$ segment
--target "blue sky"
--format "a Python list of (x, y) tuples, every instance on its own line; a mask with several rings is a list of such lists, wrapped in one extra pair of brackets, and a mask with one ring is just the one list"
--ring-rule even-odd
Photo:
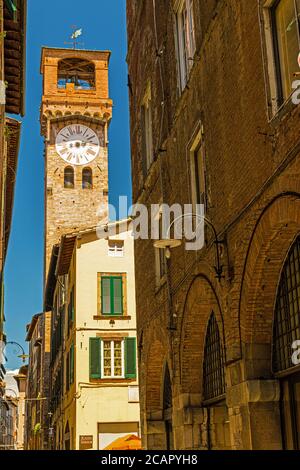
[[(60, 47), (68, 47), (64, 43), (69, 40), (72, 24), (82, 28), (84, 34), (82, 40), (86, 49), (108, 49), (112, 51), (110, 66), (110, 95), (114, 102), (114, 113), (109, 135), (110, 187), (110, 203), (117, 205), (119, 194), (131, 196), (129, 127), (126, 54), (127, 50), (126, 33), (125, 0), (55, 0), (47, 3), (39, 0), (28, 0), (26, 112), (23, 123), (12, 229), (5, 271), (5, 297), (6, 331), (9, 341), (16, 341), (27, 347), (25, 340), (25, 327), (33, 315), (40, 312), (42, 308), (43, 276), (44, 186), (43, 141), (40, 135), (39, 112), (42, 89), (40, 70), (41, 46)], [(21, 365), (12, 348), (7, 347), (8, 368), (17, 368)]]

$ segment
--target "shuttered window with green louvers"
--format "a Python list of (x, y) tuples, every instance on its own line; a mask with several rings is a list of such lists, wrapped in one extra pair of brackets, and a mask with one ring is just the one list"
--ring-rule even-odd
[(70, 384), (71, 386), (74, 382), (74, 349), (74, 344), (72, 344), (70, 351)]
[(15, 21), (17, 20), (17, 11), (16, 0), (5, 0), (5, 4), (10, 14), (11, 18)]
[[(90, 348), (89, 352), (90, 370), (90, 379), (113, 378), (122, 378), (134, 380), (137, 376), (136, 345), (136, 338), (125, 338), (124, 341), (112, 341), (106, 340), (102, 342), (101, 338), (90, 338)], [(124, 372), (122, 372), (123, 366), (124, 368)], [(101, 351), (104, 356), (102, 357)], [(102, 349), (102, 343), (104, 346)], [(109, 354), (106, 354), (108, 350)], [(121, 358), (119, 355), (120, 352)]]
[(126, 338), (125, 341), (125, 377), (128, 379), (135, 379), (136, 377), (136, 338)]
[(101, 281), (101, 297), (102, 301), (101, 303), (102, 315), (123, 315), (123, 280), (121, 276), (102, 276)]
[(101, 339), (99, 338), (90, 338), (89, 358), (90, 360), (90, 379), (100, 379), (101, 377)]

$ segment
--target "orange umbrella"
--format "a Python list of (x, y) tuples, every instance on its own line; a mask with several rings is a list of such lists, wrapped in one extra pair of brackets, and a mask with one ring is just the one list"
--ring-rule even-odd
[(104, 449), (105, 450), (112, 450), (110, 451), (117, 450), (141, 450), (142, 448), (141, 444), (141, 440), (138, 436), (131, 434), (128, 435), (117, 439)]

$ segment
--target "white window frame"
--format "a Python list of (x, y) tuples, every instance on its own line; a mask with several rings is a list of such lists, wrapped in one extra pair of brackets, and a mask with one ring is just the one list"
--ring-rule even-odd
[(147, 171), (148, 171), (154, 159), (153, 138), (153, 131), (152, 108), (152, 101), (151, 84), (152, 83), (148, 82), (147, 88), (142, 104), (143, 110), (143, 114), (144, 124), (143, 122), (144, 130), (145, 148), (146, 156), (145, 154), (146, 159)]
[[(122, 368), (122, 375), (120, 376), (115, 376), (114, 373), (114, 345), (117, 340), (102, 339), (101, 344), (101, 377), (104, 379), (124, 379), (125, 377), (125, 343), (124, 339), (119, 341), (121, 341)], [(107, 377), (104, 373), (104, 343), (106, 342), (110, 342), (111, 344), (111, 375)]]
[[(124, 241), (120, 240), (121, 241), (115, 240), (109, 240), (108, 247), (108, 256), (113, 257), (118, 257), (116, 258), (124, 257)], [(110, 246), (110, 245), (114, 244), (114, 247)], [(122, 241), (122, 246), (121, 244)], [(118, 245), (119, 242), (119, 247)]]
[(194, 6), (194, 0), (177, 0), (174, 7), (175, 17), (175, 31), (177, 54), (179, 87), (182, 92), (185, 89), (191, 69), (193, 65), (193, 61), (196, 50), (195, 31)]
[[(192, 201), (194, 212), (198, 201), (197, 188), (196, 188), (198, 176), (201, 171), (202, 175), (202, 179), (203, 187), (204, 188), (200, 187), (201, 193), (203, 195), (204, 215), (206, 215), (207, 211), (207, 193), (206, 178), (205, 155), (205, 149), (203, 137), (203, 126), (201, 125), (191, 145), (190, 150), (190, 156), (191, 178), (191, 191)], [(196, 173), (195, 162), (196, 154), (200, 151), (202, 159), (201, 167)]]
[(280, 109), (285, 107), (286, 103), (289, 102), (295, 90), (291, 92), (290, 96), (285, 100), (282, 104), (278, 105), (278, 73), (282, 73), (277, 69), (276, 62), (276, 56), (274, 46), (274, 40), (275, 42), (272, 20), (272, 10), (277, 0), (265, 0), (260, 11), (261, 33), (262, 46), (264, 59), (265, 75), (265, 79), (267, 92), (266, 101), (267, 99), (268, 116), (270, 120), (278, 113)]

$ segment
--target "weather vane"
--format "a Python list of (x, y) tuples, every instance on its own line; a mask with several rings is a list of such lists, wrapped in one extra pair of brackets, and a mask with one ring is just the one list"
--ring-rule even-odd
[(78, 42), (78, 39), (81, 35), (82, 37), (83, 32), (82, 28), (77, 28), (77, 26), (76, 25), (72, 25), (72, 34), (70, 38), (73, 41), (71, 42), (65, 42), (65, 44), (72, 45), (75, 50), (76, 48), (77, 50), (78, 46), (82, 46), (85, 44), (81, 42)]

